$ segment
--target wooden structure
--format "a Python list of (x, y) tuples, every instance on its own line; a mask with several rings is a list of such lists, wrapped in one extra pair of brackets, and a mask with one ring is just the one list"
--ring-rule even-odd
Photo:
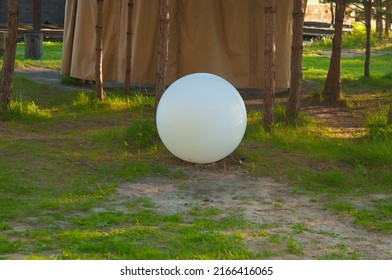
[(25, 59), (30, 59), (39, 60), (43, 58), (43, 34), (41, 31), (41, 22), (42, 4), (41, 0), (32, 0), (32, 18), (33, 32), (27, 32), (24, 34), (25, 52)]

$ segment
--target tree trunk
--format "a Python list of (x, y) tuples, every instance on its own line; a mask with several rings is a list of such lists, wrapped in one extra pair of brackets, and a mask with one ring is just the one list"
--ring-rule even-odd
[(292, 12), (293, 20), (292, 30), (293, 34), (292, 36), (291, 57), (291, 77), (290, 84), (289, 97), (286, 109), (287, 114), (289, 122), (295, 123), (298, 118), (300, 107), (301, 90), (302, 78), (302, 63), (303, 41), (303, 30), (304, 18), (307, 2), (307, 0), (294, 0), (293, 13)]
[(276, 24), (276, 0), (266, 0), (265, 3), (265, 49), (264, 53), (265, 57), (265, 78), (263, 110), (263, 122), (264, 128), (266, 132), (270, 132), (273, 126), (274, 122), (274, 107), (275, 81), (275, 60)]
[(390, 33), (391, 28), (392, 14), (392, 0), (387, 0), (386, 7), (386, 12), (385, 27), (385, 31), (386, 37), (388, 37)]
[(335, 19), (334, 4), (332, 0), (330, 3), (331, 20), (331, 27), (333, 27), (335, 23)]
[(392, 102), (390, 105), (390, 108), (388, 116), (388, 120), (387, 120), (389, 124), (392, 124)]
[(340, 79), (341, 77), (341, 55), (343, 27), (343, 23), (347, 0), (336, 0), (335, 19), (335, 27), (333, 41), (333, 46), (327, 78), (325, 82), (324, 87), (322, 94), (323, 97), (326, 102), (335, 102), (340, 99), (341, 87)]
[(40, 60), (44, 59), (43, 58), (43, 33), (39, 31), (32, 31), (24, 34), (25, 52), (25, 59)]
[(383, 29), (382, 5), (382, 1), (380, 0), (376, 0), (376, 30), (378, 33), (378, 39), (381, 43), (382, 39)]
[(103, 82), (102, 69), (102, 41), (103, 19), (103, 4), (104, 0), (97, 0), (97, 8), (96, 31), (96, 56), (95, 71), (96, 93), (97, 98), (102, 101), (104, 98)]
[(5, 110), (9, 109), (11, 104), (12, 88), (13, 76), (14, 72), (16, 49), (17, 38), (18, 22), (18, 0), (8, 0), (8, 35), (6, 43), (5, 55), (2, 68), (2, 76), (0, 88), (0, 99), (1, 107)]
[(370, 74), (370, 68), (371, 48), (371, 16), (372, 4), (372, 0), (365, 0), (363, 1), (365, 17), (366, 35), (365, 57), (364, 72), (364, 76), (369, 78)]
[(168, 59), (169, 37), (169, 21), (170, 23), (169, 5), (168, 0), (159, 0), (160, 19), (159, 30), (158, 60), (157, 62), (156, 81), (155, 87), (156, 95), (156, 106), (158, 106), (159, 101), (166, 88), (167, 64)]
[(129, 0), (128, 3), (128, 23), (127, 27), (126, 58), (125, 78), (124, 85), (124, 92), (126, 95), (129, 91), (131, 82), (131, 73), (132, 53), (132, 18), (134, 1), (133, 0)]

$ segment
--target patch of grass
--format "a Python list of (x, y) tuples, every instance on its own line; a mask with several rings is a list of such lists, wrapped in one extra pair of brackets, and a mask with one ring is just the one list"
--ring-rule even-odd
[(392, 206), (391, 199), (386, 199), (384, 200), (380, 200), (376, 202), (373, 209), (363, 209), (357, 210), (354, 214), (355, 219), (354, 223), (364, 226), (367, 230), (375, 231), (387, 234), (392, 234)]
[(294, 224), (292, 227), (293, 233), (297, 234), (301, 234), (302, 232), (306, 230), (306, 226), (302, 223), (296, 223), (298, 224)]
[(61, 79), (61, 83), (69, 85), (82, 85), (83, 83), (84, 82), (80, 79), (72, 77), (66, 76), (62, 76)]
[(366, 125), (368, 130), (368, 134), (369, 138), (373, 140), (376, 143), (383, 143), (388, 146), (392, 146), (392, 125), (387, 123), (387, 113), (390, 107), (386, 106), (382, 106), (381, 109), (373, 113), (369, 114), (366, 120)]
[(2, 112), (0, 115), (0, 120), (7, 121), (7, 120), (18, 119), (31, 122), (32, 121), (46, 120), (51, 118), (51, 113), (49, 110), (43, 109), (36, 105), (34, 101), (26, 102), (21, 99), (15, 99), (12, 101), (10, 109)]
[(302, 256), (304, 254), (303, 249), (303, 244), (297, 240), (295, 240), (291, 235), (287, 240), (287, 248), (286, 248), (288, 252), (294, 254), (298, 256)]
[(4, 221), (1, 221), (0, 224), (0, 231), (4, 231), (7, 230), (12, 229), (12, 226), (8, 223)]
[(349, 214), (349, 215), (355, 212), (355, 210), (353, 206), (349, 202), (341, 200), (336, 200), (338, 201), (331, 201), (327, 202), (325, 206), (327, 209), (331, 209), (337, 212), (345, 214)]
[(156, 146), (160, 143), (159, 141), (159, 137), (155, 121), (147, 119), (142, 119), (138, 120), (134, 120), (131, 125), (126, 132), (125, 136), (125, 140), (127, 144), (139, 149), (145, 149), (150, 148)]
[(123, 205), (131, 209), (141, 209), (145, 208), (152, 209), (156, 207), (156, 204), (150, 199), (146, 197), (140, 197), (133, 200), (129, 201), (123, 203)]
[(0, 259), (2, 254), (3, 255), (9, 253), (13, 253), (17, 252), (20, 246), (20, 242), (18, 241), (9, 241), (7, 237), (0, 234)]
[(43, 60), (37, 60), (25, 59), (25, 46), (24, 42), (17, 43), (16, 57), (15, 66), (18, 67), (31, 67), (29, 66), (43, 67), (55, 69), (61, 69), (62, 52), (63, 44), (62, 42), (53, 42), (43, 41)]

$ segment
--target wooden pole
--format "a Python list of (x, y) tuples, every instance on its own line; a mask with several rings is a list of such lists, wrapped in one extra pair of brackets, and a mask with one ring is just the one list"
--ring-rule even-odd
[(30, 59), (39, 60), (43, 58), (43, 34), (41, 31), (41, 18), (42, 4), (41, 0), (32, 0), (32, 19), (33, 31), (24, 34), (25, 50), (25, 59)]
[(160, 20), (159, 31), (160, 38), (159, 36), (158, 54), (158, 58), (156, 76), (156, 83), (155, 87), (156, 95), (156, 106), (158, 106), (159, 101), (164, 91), (165, 91), (166, 81), (168, 55), (169, 39), (169, 24), (170, 20), (169, 7), (168, 0), (159, 0)]
[(392, 102), (391, 102), (389, 111), (388, 116), (388, 120), (387, 118), (388, 123), (392, 125)]
[(290, 83), (289, 98), (287, 104), (286, 110), (288, 118), (291, 123), (295, 123), (298, 118), (300, 107), (301, 92), (302, 80), (302, 64), (303, 42), (303, 33), (304, 17), (306, 8), (307, 0), (294, 0), (292, 16), (293, 16), (293, 22), (292, 31), (293, 33), (291, 51), (291, 63), (290, 67), (291, 71), (291, 78)]
[(126, 61), (125, 74), (124, 88), (123, 90), (125, 95), (129, 92), (131, 81), (131, 73), (132, 53), (132, 18), (134, 1), (133, 0), (129, 0), (128, 3), (128, 18), (127, 33), (126, 54)]
[(2, 68), (2, 75), (0, 87), (0, 101), (1, 107), (5, 110), (9, 109), (11, 104), (12, 85), (14, 72), (16, 49), (17, 38), (18, 22), (18, 0), (8, 0), (8, 35), (5, 52), (5, 56)]
[(102, 59), (103, 61), (102, 54), (102, 40), (103, 18), (103, 4), (104, 0), (97, 0), (97, 8), (96, 31), (96, 57), (95, 72), (96, 92), (97, 98), (102, 101), (104, 98), (103, 82), (102, 67)]
[(270, 132), (273, 126), (274, 120), (274, 105), (275, 83), (275, 60), (276, 24), (276, 4), (275, 0), (265, 0), (265, 48), (264, 52), (265, 58), (265, 78), (263, 110), (263, 123), (265, 131)]
[(33, 29), (36, 30), (41, 30), (41, 22), (42, 8), (42, 4), (41, 0), (34, 0), (32, 1), (33, 25)]

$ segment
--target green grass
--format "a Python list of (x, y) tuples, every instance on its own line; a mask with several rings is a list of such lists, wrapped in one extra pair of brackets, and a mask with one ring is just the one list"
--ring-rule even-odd
[[(150, 197), (138, 197), (118, 202), (117, 191), (121, 184), (149, 177), (175, 181), (180, 191), (187, 191), (189, 187), (185, 181), (191, 179), (185, 169), (191, 166), (177, 163), (159, 140), (154, 119), (155, 99), (138, 91), (126, 96), (117, 92), (107, 92), (104, 101), (98, 101), (93, 93), (52, 87), (35, 83), (24, 77), (14, 77), (13, 103), (9, 111), (0, 111), (0, 259), (14, 258), (41, 259), (254, 259), (290, 257), (303, 258), (308, 254), (308, 244), (317, 245), (315, 240), (307, 242), (307, 235), (313, 233), (336, 239), (338, 235), (333, 232), (314, 231), (307, 224), (300, 221), (289, 225), (252, 223), (241, 213), (226, 212), (218, 206), (208, 207), (189, 205), (189, 212), (162, 213), (156, 202)], [(391, 98), (391, 55), (383, 55), (372, 58), (372, 76), (366, 80), (362, 76), (363, 57), (344, 57), (342, 65), (345, 108), (354, 111), (365, 108), (367, 116), (363, 125), (365, 133), (348, 138), (337, 137), (327, 125), (301, 113), (299, 122), (294, 127), (287, 122), (284, 107), (276, 106), (276, 124), (272, 133), (266, 134), (262, 127), (262, 113), (249, 110), (247, 131), (241, 144), (227, 162), (229, 166), (249, 176), (259, 177), (268, 176), (291, 187), (293, 195), (306, 195), (315, 203), (323, 204), (326, 212), (352, 217), (352, 226), (385, 235), (391, 234), (392, 157), (391, 126), (385, 121)], [(329, 59), (317, 54), (325, 50), (311, 46), (304, 51), (304, 79), (314, 86), (313, 95), (319, 94), (327, 70)], [(23, 56), (23, 44), (18, 44), (18, 65), (22, 67), (37, 66), (59, 68), (62, 44), (44, 44), (44, 61), (24, 61)], [(341, 244), (319, 252), (315, 259), (356, 259), (361, 257), (346, 245)], [(268, 205), (275, 211), (285, 211), (286, 204), (272, 200)], [(364, 204), (353, 203), (354, 199)]]
[[(61, 69), (62, 46), (63, 46), (62, 42), (53, 42), (43, 41), (43, 60), (33, 60), (24, 58), (25, 54), (25, 46), (23, 42), (17, 44), (15, 67), (21, 68), (34, 66), (37, 67), (43, 67), (55, 69)], [(0, 66), (2, 66), (3, 60), (0, 60)]]

